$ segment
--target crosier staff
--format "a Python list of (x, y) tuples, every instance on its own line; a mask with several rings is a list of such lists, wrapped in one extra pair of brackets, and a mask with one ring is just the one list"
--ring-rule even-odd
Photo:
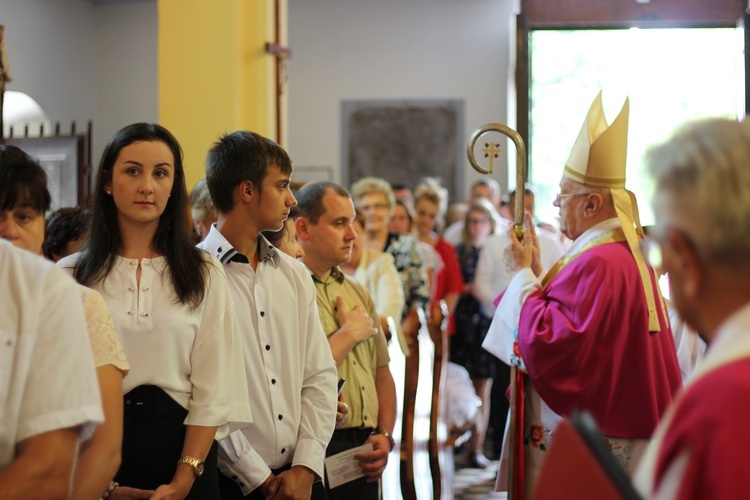
[[(523, 239), (524, 231), (524, 206), (526, 171), (527, 160), (525, 143), (518, 132), (501, 123), (489, 123), (475, 130), (472, 135), (467, 146), (467, 153), (468, 159), (473, 168), (483, 174), (492, 174), (494, 159), (498, 158), (500, 150), (499, 145), (494, 142), (485, 142), (482, 151), (488, 160), (488, 169), (483, 168), (476, 159), (475, 152), (476, 143), (485, 134), (489, 132), (497, 132), (510, 138), (516, 146), (517, 155), (516, 168), (516, 187), (514, 222), (514, 231), (519, 241)], [(511, 367), (510, 416), (510, 423), (508, 437), (510, 441), (509, 452), (509, 464), (508, 499), (513, 500), (523, 500), (525, 488), (525, 466), (523, 436), (524, 424), (524, 373), (516, 367)]]

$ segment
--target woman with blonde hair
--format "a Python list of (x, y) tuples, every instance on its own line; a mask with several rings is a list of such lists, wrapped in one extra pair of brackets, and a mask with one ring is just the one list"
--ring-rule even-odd
[(491, 203), (481, 198), (471, 205), (465, 217), (461, 243), (456, 248), (464, 283), (462, 292), (455, 310), (456, 333), (450, 338), (450, 358), (452, 362), (462, 366), (468, 371), (477, 394), (482, 402), (469, 445), (469, 462), (473, 467), (486, 468), (490, 463), (483, 453), (483, 446), (489, 419), (490, 392), (495, 374), (496, 361), (493, 356), (481, 347), (492, 320), (484, 312), (483, 307), (474, 295), (474, 281), (479, 256), (489, 236), (495, 232), (496, 226), (497, 214)]
[(390, 185), (385, 180), (374, 177), (366, 177), (354, 183), (351, 188), (351, 195), (356, 207), (363, 215), (365, 219), (364, 238), (366, 246), (377, 250), (384, 251), (392, 255), (402, 282), (405, 304), (403, 315), (406, 316), (410, 310), (416, 307), (426, 307), (429, 301), (430, 293), (420, 255), (417, 246), (417, 241), (411, 234), (397, 234), (389, 231), (389, 224), (396, 202)]
[[(431, 302), (435, 304), (441, 300), (445, 300), (450, 317), (451, 316), (463, 287), (463, 282), (460, 268), (454, 248), (437, 234), (442, 224), (442, 218), (447, 207), (447, 190), (441, 186), (436, 179), (427, 179), (415, 189), (415, 208), (416, 216), (415, 223), (416, 235), (420, 241), (433, 247), (439, 256), (442, 263), (441, 269), (437, 272), (432, 284)], [(453, 322), (450, 318), (448, 329), (450, 335), (453, 331)]]

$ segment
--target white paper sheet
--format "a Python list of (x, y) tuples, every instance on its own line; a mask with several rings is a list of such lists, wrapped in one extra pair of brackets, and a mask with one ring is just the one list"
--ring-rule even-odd
[(372, 452), (374, 448), (370, 442), (361, 446), (353, 448), (329, 457), (325, 459), (325, 467), (328, 480), (328, 484), (331, 489), (364, 476), (365, 475), (358, 461), (353, 458), (355, 454), (361, 453)]

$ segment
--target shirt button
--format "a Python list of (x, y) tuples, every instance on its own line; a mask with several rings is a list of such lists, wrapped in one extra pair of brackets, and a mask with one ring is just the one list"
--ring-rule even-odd
[(265, 315), (264, 311), (261, 311), (260, 314), (261, 317), (264, 317)]
[(145, 287), (141, 290), (145, 291), (149, 291), (150, 289), (149, 287)]
[(365, 390), (365, 386), (363, 386), (360, 388), (364, 391)]
[(281, 421), (283, 419), (283, 415), (279, 414), (278, 416), (278, 420)]
[(144, 266), (149, 266), (150, 264), (149, 260), (148, 262), (147, 260), (145, 263), (144, 261)]
[(282, 448), (281, 451), (282, 454), (284, 454), (286, 450), (284, 449), (286, 448)]
[(266, 345), (265, 348), (267, 351), (270, 351), (271, 348), (270, 345)]
[(130, 260), (130, 264), (131, 266), (135, 266), (137, 265), (137, 261), (133, 260), (131, 262)]
[(128, 288), (128, 291), (132, 292), (135, 291), (135, 288), (131, 286), (131, 287)]
[(128, 311), (127, 314), (130, 315), (134, 315), (135, 313), (135, 312), (131, 310), (132, 311)]
[(132, 404), (131, 403), (131, 402), (130, 400), (126, 400), (125, 404), (126, 403), (128, 405)]
[(274, 384), (275, 386), (276, 382), (276, 379), (272, 379), (271, 381), (273, 385)]
[(145, 312), (140, 315), (143, 317), (148, 317), (149, 315), (149, 313), (145, 313)]

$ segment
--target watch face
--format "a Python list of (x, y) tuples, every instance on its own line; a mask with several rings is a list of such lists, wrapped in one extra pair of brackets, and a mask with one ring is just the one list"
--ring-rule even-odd
[(196, 466), (195, 470), (198, 477), (202, 476), (202, 475), (204, 471), (204, 464), (205, 463), (201, 462)]

